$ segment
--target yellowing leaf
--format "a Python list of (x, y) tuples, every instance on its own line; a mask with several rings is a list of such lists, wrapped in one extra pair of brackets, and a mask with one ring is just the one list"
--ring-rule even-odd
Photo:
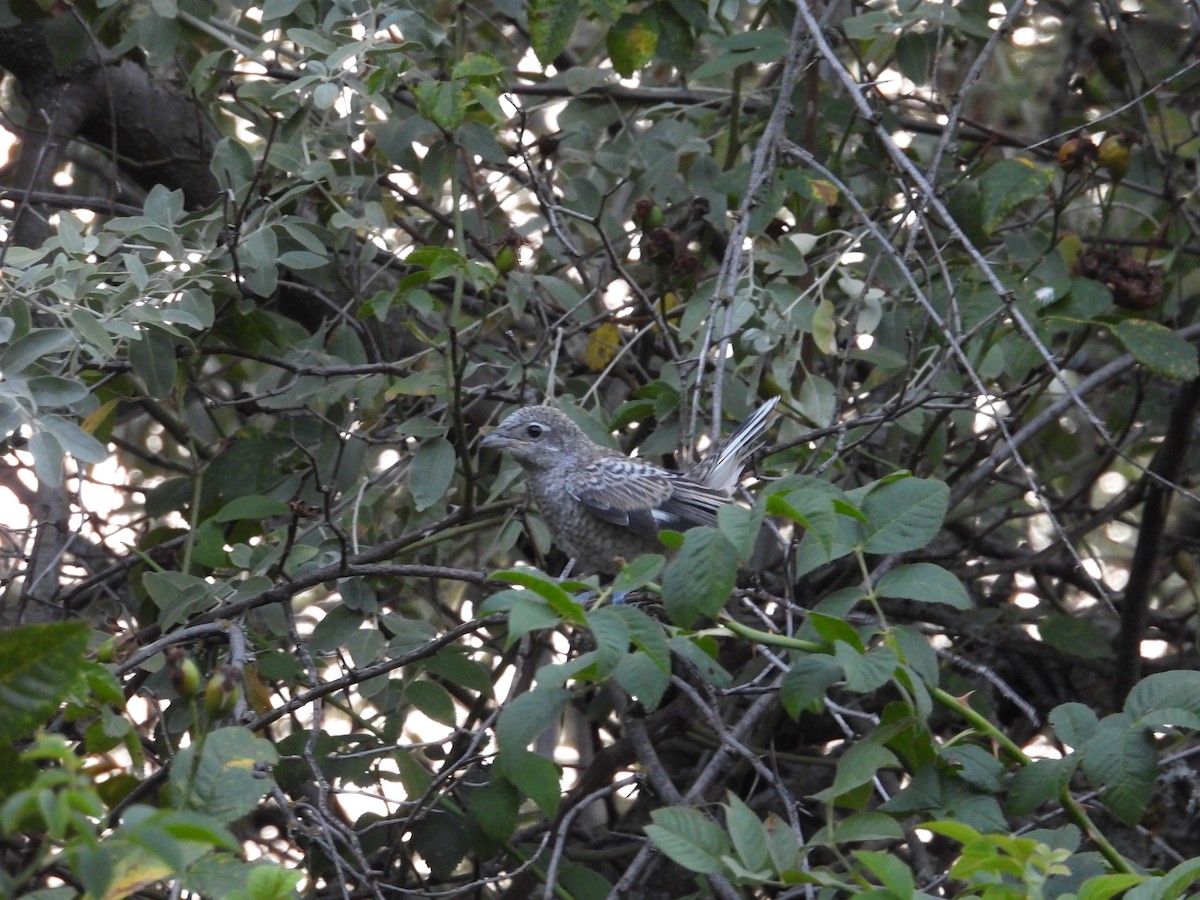
[(835, 355), (838, 351), (836, 337), (837, 323), (833, 304), (827, 300), (821, 300), (814, 313), (812, 325), (812, 332), (814, 343), (818, 350), (829, 355)]
[(793, 169), (782, 173), (781, 181), (788, 190), (795, 192), (798, 196), (814, 200), (825, 205), (832, 205), (836, 203), (839, 196), (839, 192), (836, 186), (830, 181), (818, 177), (810, 171)]
[(821, 179), (814, 179), (809, 182), (809, 189), (813, 198), (822, 203), (827, 205), (831, 205), (835, 204), (838, 198), (838, 189), (831, 182)]
[(1068, 232), (1064, 232), (1057, 248), (1061, 257), (1068, 268), (1072, 268), (1083, 252), (1083, 245), (1081, 240), (1078, 235)]
[(594, 372), (602, 371), (615, 357), (620, 347), (620, 338), (618, 326), (611, 322), (606, 322), (599, 325), (589, 336), (585, 350), (583, 360), (588, 369)]
[(658, 43), (659, 27), (657, 15), (652, 6), (635, 15), (625, 13), (609, 31), (607, 37), (607, 48), (615, 70), (624, 77), (630, 77), (650, 62), (654, 55)]
[(531, 44), (539, 61), (544, 66), (549, 66), (565, 48), (580, 12), (580, 0), (530, 0), (527, 9)]
[(100, 440), (105, 441), (110, 437), (116, 417), (116, 413), (119, 402), (116, 397), (107, 401), (86, 417), (81, 424), (84, 431)]
[(118, 859), (114, 867), (113, 877), (103, 896), (103, 900), (122, 900), (134, 893), (150, 886), (172, 874), (172, 867), (159, 858), (141, 848), (132, 847)]
[(260, 714), (267, 712), (272, 708), (272, 687), (262, 679), (257, 666), (248, 666), (243, 670), (243, 678), (246, 691), (246, 699), (251, 708)]
[[(678, 294), (673, 291), (667, 291), (662, 296), (659, 302), (659, 311), (664, 321), (668, 318), (672, 311), (681, 305), (681, 300)], [(657, 324), (653, 326), (653, 331), (656, 333), (660, 330)]]

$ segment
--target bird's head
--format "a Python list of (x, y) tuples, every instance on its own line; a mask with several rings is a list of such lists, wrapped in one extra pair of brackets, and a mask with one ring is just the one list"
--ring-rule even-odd
[(584, 461), (598, 449), (566, 414), (553, 407), (543, 405), (522, 408), (511, 414), (482, 439), (481, 446), (497, 449), (510, 454), (526, 469), (546, 469), (565, 464), (569, 465)]

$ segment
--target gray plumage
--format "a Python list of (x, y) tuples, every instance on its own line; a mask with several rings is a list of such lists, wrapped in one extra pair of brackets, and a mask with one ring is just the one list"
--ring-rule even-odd
[(729, 503), (746, 461), (756, 448), (756, 442), (769, 423), (778, 398), (773, 398), (758, 408), (729, 438), (716, 447), (705, 459), (686, 472), (674, 472), (594, 444), (562, 411), (550, 406), (525, 407), (511, 414), (482, 440), (482, 445), (510, 453), (525, 470), (530, 491), (557, 544), (586, 570), (612, 574), (618, 571), (621, 560), (631, 560), (642, 553), (663, 552), (657, 533), (664, 528), (682, 532), (697, 525), (716, 525), (718, 509)]

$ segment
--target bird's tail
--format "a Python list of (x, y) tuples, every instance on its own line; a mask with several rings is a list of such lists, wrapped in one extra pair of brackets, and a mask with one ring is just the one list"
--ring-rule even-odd
[(688, 479), (710, 488), (728, 493), (732, 492), (742, 473), (745, 461), (757, 448), (758, 440), (770, 423), (780, 397), (773, 397), (758, 408), (725, 440), (687, 474)]

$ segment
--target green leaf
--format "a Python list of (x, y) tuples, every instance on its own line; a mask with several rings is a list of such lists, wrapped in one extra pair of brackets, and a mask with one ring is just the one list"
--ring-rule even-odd
[(288, 505), (282, 501), (262, 495), (249, 495), (236, 498), (223, 506), (213, 518), (215, 522), (222, 523), (241, 520), (261, 520), (269, 517), (286, 515), (289, 510)]
[(426, 766), (426, 761), (420, 751), (415, 750), (411, 752), (401, 752), (396, 754), (395, 758), (399, 772), (400, 783), (409, 796), (417, 796), (421, 795), (430, 788), (433, 778)]
[(84, 622), (70, 621), (23, 626), (0, 631), (0, 743), (9, 743), (30, 733), (53, 713), (72, 686), (81, 669), (89, 635), (89, 629)]
[[(543, 599), (532, 592), (507, 591), (489, 598), (489, 604), (502, 595), (513, 595), (514, 599), (509, 610), (506, 646), (510, 646), (524, 634), (541, 630), (555, 628), (562, 623), (562, 619)], [(498, 607), (490, 605), (484, 611), (495, 611)]]
[(520, 797), (515, 787), (506, 779), (493, 775), (484, 786), (471, 790), (467, 795), (467, 805), (482, 831), (494, 840), (500, 841), (507, 840), (516, 826), (520, 802)]
[(896, 59), (901, 72), (904, 76), (917, 83), (925, 81), (933, 58), (937, 50), (936, 36), (931, 33), (923, 33), (909, 32), (900, 36), (896, 46)]
[(950, 820), (921, 823), (922, 827), (935, 833), (942, 834), (963, 845), (973, 843), (979, 840), (982, 836), (978, 831), (966, 823)]
[(72, 333), (68, 329), (58, 328), (40, 328), (31, 330), (8, 345), (0, 355), (0, 370), (6, 378), (10, 378), (24, 371), (36, 361), (45, 356), (59, 351), (71, 345), (73, 341)]
[(441, 278), (448, 277), (465, 270), (466, 261), (462, 254), (451, 247), (424, 246), (416, 248), (407, 255), (405, 259), (406, 263), (413, 266), (420, 266), (427, 269), (432, 278)]
[(533, 800), (546, 815), (552, 818), (556, 815), (561, 798), (560, 786), (561, 770), (553, 761), (536, 753), (524, 750), (510, 751), (501, 752), (498, 761), (498, 765), (505, 777), (511, 781), (521, 792)]
[(428, 865), (432, 876), (440, 881), (450, 878), (459, 864), (471, 848), (468, 833), (460, 816), (440, 810), (431, 810), (429, 814), (421, 817), (412, 828), (412, 846)]
[(606, 606), (587, 614), (588, 626), (594, 638), (595, 648), (600, 664), (601, 677), (607, 675), (628, 653), (630, 642), (627, 621), (617, 612), (615, 606)]
[(1066, 296), (1052, 306), (1051, 310), (1054, 315), (1082, 319), (1088, 319), (1105, 313), (1113, 307), (1112, 291), (1105, 285), (1091, 278), (1073, 277), (1070, 281), (1070, 289)]
[(619, 605), (613, 608), (625, 619), (631, 643), (649, 657), (662, 672), (670, 674), (670, 652), (662, 624), (638, 608), (626, 605)]
[(457, 722), (456, 706), (448, 691), (439, 684), (430, 681), (418, 680), (408, 685), (404, 692), (415, 708), (434, 721), (453, 728)]
[(810, 612), (806, 626), (811, 628), (821, 638), (831, 645), (841, 641), (861, 653), (865, 651), (865, 644), (856, 629), (837, 615), (828, 615), (825, 611), (831, 604), (851, 606), (862, 596), (858, 588), (843, 589), (840, 597), (833, 596), (825, 598), (819, 606), (819, 611)]
[(54, 435), (45, 431), (37, 431), (29, 438), (28, 449), (33, 456), (35, 475), (41, 485), (54, 488), (60, 487), (63, 483), (64, 451)]
[(240, 847), (237, 840), (218, 822), (209, 816), (183, 810), (164, 810), (154, 814), (155, 825), (168, 835), (178, 841), (196, 842), (209, 844), (215, 847), (235, 851)]
[(177, 367), (175, 355), (174, 340), (167, 332), (155, 326), (147, 325), (142, 328), (139, 340), (131, 341), (129, 345), (129, 359), (135, 373), (142, 383), (148, 396), (161, 399), (173, 397)]
[(624, 13), (609, 30), (606, 39), (609, 56), (617, 73), (624, 77), (630, 77), (640, 70), (652, 60), (657, 47), (659, 28), (658, 18), (654, 6), (649, 6), (636, 14)]
[[(491, 669), (483, 663), (470, 658), (457, 648), (448, 648), (425, 662), (426, 670), (459, 686), (482, 694), (486, 697), (492, 697)], [(392, 630), (405, 629), (412, 632), (411, 646), (419, 646), (435, 638), (438, 633), (431, 623), (404, 619), (394, 616), (387, 616), (383, 620)]]
[(564, 863), (560, 868), (556, 889), (565, 897), (569, 897), (573, 900), (606, 900), (612, 893), (614, 885), (594, 868), (594, 864), (589, 861), (588, 863)]
[(864, 741), (850, 746), (838, 761), (834, 782), (830, 787), (813, 795), (814, 799), (824, 802), (835, 802), (840, 797), (864, 785), (871, 783), (880, 770), (887, 768), (900, 768), (899, 761), (892, 752), (877, 744)]
[(1177, 708), (1200, 713), (1200, 671), (1190, 670), (1179, 670), (1154, 674), (1147, 677), (1134, 686), (1126, 700), (1124, 710), (1136, 721), (1154, 711)]
[(728, 688), (733, 682), (733, 678), (729, 672), (721, 666), (715, 658), (716, 648), (713, 641), (697, 637), (688, 637), (680, 635), (667, 640), (672, 652), (691, 665), (706, 682), (720, 688)]
[(279, 264), (295, 271), (300, 271), (316, 269), (328, 264), (329, 260), (326, 256), (320, 255), (304, 250), (292, 250), (280, 254), (277, 260)]
[(413, 91), (418, 103), (418, 108), (422, 115), (446, 131), (455, 131), (462, 123), (466, 109), (465, 99), (461, 84), (455, 81), (423, 81), (414, 86)]
[(894, 854), (878, 851), (856, 850), (853, 855), (887, 888), (898, 898), (908, 898), (914, 895), (915, 883), (914, 876), (906, 864)]
[(1038, 621), (1038, 632), (1044, 642), (1062, 652), (1088, 659), (1098, 659), (1108, 656), (1111, 650), (1108, 638), (1092, 621), (1075, 616), (1052, 614)]
[(897, 480), (888, 480), (870, 487), (860, 507), (870, 524), (860, 531), (863, 550), (868, 553), (899, 553), (922, 548), (928, 544), (938, 532), (944, 519), (949, 496), (949, 487), (941, 481), (911, 477), (903, 477)]
[(444, 496), (454, 476), (457, 460), (453, 445), (445, 437), (434, 437), (423, 442), (414, 457), (409, 472), (408, 485), (418, 511), (422, 511), (434, 505)]
[(673, 561), (667, 566), (663, 581), (663, 603), (672, 620), (684, 627), (689, 627), (701, 616), (712, 617), (724, 607), (735, 584), (738, 562), (736, 549), (716, 528), (699, 527), (688, 530), (682, 549)]
[(509, 753), (524, 750), (546, 730), (558, 724), (562, 711), (571, 698), (570, 692), (561, 687), (538, 687), (509, 701), (501, 711), (497, 724), (497, 738), (501, 752)]
[(337, 50), (337, 45), (318, 32), (302, 28), (289, 28), (286, 32), (288, 39), (301, 47), (314, 50), (326, 56), (333, 53)]
[(1165, 875), (1149, 879), (1142, 885), (1126, 893), (1124, 900), (1173, 900), (1185, 896), (1190, 888), (1200, 879), (1200, 858), (1194, 857), (1179, 864)]
[(941, 778), (941, 808), (936, 811), (937, 815), (956, 818), (968, 823), (983, 832), (1002, 833), (1009, 827), (1003, 810), (994, 796), (981, 793), (956, 778)]
[(341, 604), (330, 609), (313, 630), (309, 643), (314, 652), (329, 650), (346, 644), (361, 628), (363, 620), (361, 613)]
[(116, 347), (106, 328), (98, 317), (87, 309), (81, 307), (72, 310), (70, 314), (70, 320), (76, 332), (92, 345), (96, 352), (104, 359), (109, 359), (116, 355)]
[(510, 569), (496, 572), (490, 577), (494, 580), (518, 584), (534, 592), (546, 601), (550, 608), (564, 620), (574, 625), (586, 625), (587, 619), (582, 605), (570, 595), (555, 581), (535, 570), (525, 569)]
[(73, 421), (56, 415), (44, 415), (37, 421), (41, 429), (53, 436), (60, 449), (68, 453), (81, 462), (96, 464), (102, 462), (108, 458), (107, 448)]
[(1105, 717), (1095, 735), (1082, 748), (1084, 770), (1094, 785), (1106, 787), (1100, 798), (1105, 806), (1123, 821), (1131, 825), (1139, 820), (1153, 794), (1157, 760), (1155, 745), (1148, 729), (1134, 723), (1126, 713)]
[[(611, 78), (611, 71), (606, 68), (587, 66), (575, 66), (562, 73), (560, 77), (564, 87), (573, 95), (586, 93), (608, 82)], [(614, 419), (613, 428), (620, 427)]]
[(1079, 762), (1077, 754), (1060, 759), (1036, 759), (1031, 764), (1019, 768), (1010, 783), (1008, 796), (1010, 809), (1016, 816), (1030, 815), (1044, 803), (1056, 800), (1061, 790), (1069, 781)]
[(873, 648), (865, 654), (840, 640), (835, 645), (835, 657), (844, 673), (846, 689), (858, 693), (870, 693), (887, 683), (893, 676), (899, 663), (899, 657), (894, 649), (885, 645)]
[(648, 710), (657, 709), (670, 683), (670, 672), (665, 670), (646, 653), (641, 652), (625, 655), (613, 670), (612, 676), (620, 686)]
[(231, 854), (209, 854), (190, 866), (183, 878), (184, 889), (206, 897), (220, 897), (224, 900), (295, 900), (294, 888), (303, 877), (304, 872), (289, 870), (277, 865), (262, 862), (248, 863), (238, 859)]
[(779, 28), (769, 27), (747, 31), (738, 31), (715, 42), (711, 58), (693, 70), (689, 76), (695, 80), (701, 80), (728, 73), (747, 63), (767, 64), (776, 62), (787, 53), (787, 35)]
[(1197, 348), (1171, 330), (1156, 322), (1140, 319), (1124, 319), (1110, 327), (1114, 336), (1137, 361), (1153, 374), (1179, 381), (1190, 380), (1200, 376), (1200, 364), (1197, 357)]
[(143, 211), (146, 217), (157, 224), (173, 227), (181, 216), (183, 212), (183, 190), (173, 190), (162, 184), (156, 184), (149, 190), (143, 205)]
[(614, 579), (612, 587), (614, 595), (620, 595), (627, 594), (644, 586), (655, 579), (666, 564), (665, 556), (653, 554), (642, 554), (632, 561), (625, 564)]
[(488, 52), (470, 53), (455, 64), (451, 76), (456, 79), (479, 78), (491, 78), (502, 75), (506, 72), (506, 66)]
[(253, 810), (273, 783), (265, 774), (266, 768), (277, 761), (278, 753), (270, 742), (239, 726), (233, 726), (212, 731), (198, 744), (181, 749), (172, 760), (170, 782), (177, 801), (222, 823), (229, 823)]
[(527, 8), (531, 45), (539, 61), (545, 67), (550, 66), (564, 49), (573, 31), (580, 12), (580, 0), (529, 0)]
[(874, 841), (898, 839), (904, 837), (904, 830), (897, 821), (890, 816), (874, 811), (855, 812), (841, 820), (836, 821), (831, 836), (827, 827), (819, 830), (809, 842), (814, 846), (825, 844), (840, 844), (863, 841)]
[(628, 4), (629, 0), (588, 0), (588, 9), (604, 22), (611, 23), (623, 12)]
[[(167, 871), (181, 872), (211, 849), (235, 850), (238, 843), (227, 830), (209, 817), (186, 811), (170, 810), (155, 810), (138, 804), (124, 811), (122, 824), (105, 843), (111, 841), (114, 849), (133, 851), (123, 853), (114, 867), (118, 884), (134, 884), (146, 880), (157, 880), (167, 875), (162, 870), (165, 864)], [(125, 896), (126, 891), (121, 891), (116, 895)], [(113, 896), (111, 889), (105, 896)]]
[(729, 504), (718, 510), (718, 528), (736, 549), (739, 561), (743, 566), (749, 562), (753, 554), (765, 519), (766, 511), (764, 506), (756, 504), (753, 509), (734, 504)]
[(164, 629), (184, 621), (195, 614), (212, 608), (218, 603), (217, 587), (202, 578), (174, 571), (160, 572), (152, 571), (144, 574), (142, 580), (143, 587), (162, 612), (159, 623)]
[(1024, 160), (1000, 160), (989, 168), (979, 180), (983, 211), (983, 229), (990, 234), (1011, 213), (1023, 203), (1044, 193), (1053, 181), (1053, 173), (1049, 168), (1044, 169)]
[(56, 376), (36, 376), (28, 380), (27, 384), (35, 402), (42, 407), (58, 407), (71, 405), (87, 397), (89, 393), (88, 388), (78, 380)]
[(770, 861), (767, 835), (763, 823), (742, 799), (731, 791), (726, 794), (726, 828), (738, 857), (744, 867), (751, 870), (763, 870)]
[(843, 27), (848, 38), (852, 40), (869, 41), (886, 36), (892, 33), (898, 21), (896, 16), (891, 11), (877, 10), (846, 18), (843, 22)]
[(903, 663), (907, 664), (919, 679), (930, 686), (937, 686), (939, 682), (939, 672), (937, 656), (927, 637), (914, 628), (906, 626), (893, 626), (888, 633), (888, 641), (898, 652)]
[(1151, 895), (1161, 900), (1165, 896), (1179, 896), (1158, 894), (1150, 895), (1137, 894), (1137, 889), (1129, 892), (1129, 888), (1159, 880), (1136, 874), (1113, 874), (1093, 877), (1084, 882), (1075, 894), (1075, 900), (1108, 900), (1124, 892), (1124, 900), (1148, 900)]
[(1096, 714), (1091, 708), (1076, 702), (1070, 702), (1054, 708), (1050, 713), (1048, 718), (1059, 739), (1069, 747), (1079, 750), (1094, 736), (1099, 726), (1099, 720)]
[[(788, 478), (771, 489), (767, 502), (767, 512), (771, 515), (783, 516), (804, 527), (807, 535), (819, 541), (826, 550), (830, 550), (839, 537), (837, 525), (839, 517), (834, 508), (833, 501), (844, 496), (842, 492), (827, 482), (808, 476)], [(849, 553), (849, 546), (842, 552)]]
[[(304, 872), (290, 870), (278, 865), (256, 865), (251, 870), (247, 879), (247, 888), (244, 896), (246, 900), (289, 900), (294, 897), (299, 883), (304, 877)], [(230, 900), (241, 900), (237, 896), (233, 895)]]
[(722, 870), (722, 857), (729, 854), (731, 848), (724, 832), (714, 823), (697, 810), (681, 807), (667, 807), (653, 810), (650, 815), (654, 823), (645, 827), (646, 834), (663, 853), (673, 861), (691, 871), (703, 874), (712, 874)]
[(800, 658), (785, 674), (780, 689), (780, 700), (787, 713), (795, 718), (812, 703), (825, 695), (828, 688), (842, 678), (842, 668), (832, 657), (821, 654), (811, 654)]
[(972, 604), (969, 596), (958, 578), (942, 567), (929, 563), (917, 563), (899, 566), (887, 572), (878, 582), (875, 589), (878, 596), (926, 602), (943, 603), (958, 609), (970, 609)]
[(973, 787), (989, 793), (996, 793), (1001, 789), (1004, 767), (997, 759), (980, 746), (968, 744), (957, 744), (941, 748), (940, 755), (942, 759), (954, 766), (960, 778)]

